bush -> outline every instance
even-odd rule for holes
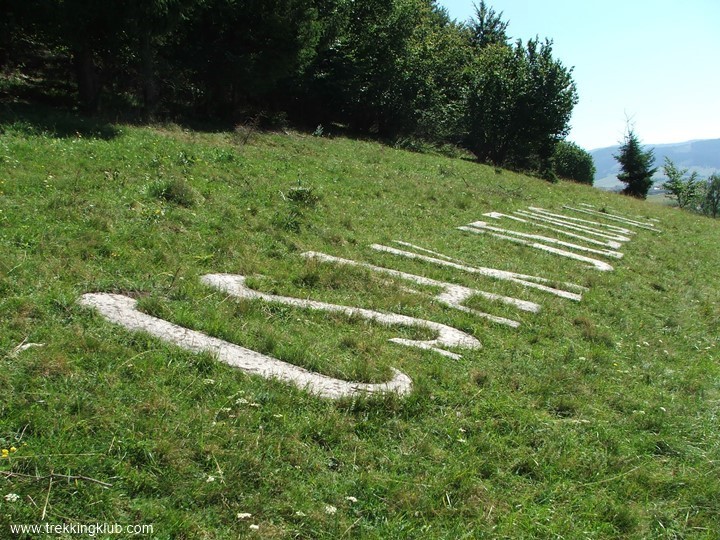
[[[593,185],[596,170],[591,154],[574,143],[568,141],[562,140],[556,146],[553,158],[555,173],[561,178],[568,179],[577,182]]]

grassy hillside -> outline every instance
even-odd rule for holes
[[[0,144],[0,447],[9,451],[0,461],[0,530],[22,522],[152,524],[155,538],[473,538],[480,537],[651,538],[716,538],[720,529],[720,379],[718,331],[720,324],[720,223],[566,182],[557,185],[461,160],[399,151],[375,143],[287,134],[188,131],[175,126],[149,128],[96,124],[64,116],[19,116],[4,112]],[[117,292],[137,298],[143,311],[332,377],[367,382],[385,382],[396,367],[414,380],[411,395],[324,400],[285,383],[263,379],[115,325],[76,303],[83,292]],[[612,272],[599,272],[579,263],[499,239],[455,230],[492,210],[506,212],[540,206],[554,211],[582,202],[625,215],[656,218],[662,234],[639,229]],[[200,283],[200,276],[218,271],[244,275],[260,291],[408,315],[457,327],[482,341],[482,350],[455,349],[461,360],[388,342],[393,337],[427,339],[428,331],[379,326],[358,318],[314,312],[257,300],[235,300]],[[537,302],[543,311],[532,314],[474,297],[466,305],[520,321],[516,330],[434,302],[432,290],[369,271],[306,260],[300,253],[311,250]],[[392,246],[393,239],[409,242],[471,264],[536,275],[590,287],[579,303],[509,283],[371,250],[370,243]],[[498,222],[498,226],[521,230],[523,224]]]

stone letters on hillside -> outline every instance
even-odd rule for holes
[[[393,368],[391,381],[377,384],[346,381],[316,373],[283,361],[140,312],[134,299],[122,295],[103,293],[87,293],[79,299],[79,304],[95,309],[106,319],[131,331],[142,331],[192,352],[209,352],[222,362],[251,374],[284,381],[321,397],[330,398],[391,392],[403,395],[411,392],[412,382],[409,376]],[[508,214],[489,212],[483,216],[496,220],[509,220],[542,230],[537,234],[491,225],[484,221],[477,221],[456,228],[474,234],[484,234],[562,257],[582,262],[599,271],[610,271],[614,268],[601,258],[621,259],[623,255],[619,250],[635,233],[630,227],[658,232],[653,222],[628,218],[595,210],[589,205],[580,204],[583,208],[565,206],[564,209],[597,219],[590,220],[533,207]],[[482,346],[475,337],[444,324],[398,314],[263,293],[249,287],[244,276],[228,274],[211,274],[201,277],[202,282],[231,296],[362,318],[385,326],[404,326],[427,328],[436,334],[431,340],[390,339],[395,344],[429,350],[451,359],[458,359],[461,355],[448,349],[477,349]],[[301,256],[328,264],[355,266],[420,285],[439,288],[434,300],[449,307],[495,323],[513,328],[520,327],[520,322],[467,307],[463,303],[474,296],[480,296],[492,302],[498,302],[526,312],[539,312],[539,304],[387,268],[316,252],[306,252]],[[395,241],[402,248],[373,244],[371,248],[380,252],[451,268],[463,272],[509,282],[573,301],[580,301],[586,288],[570,283],[559,283],[550,278],[521,274],[492,268],[471,266],[444,254],[402,241]],[[596,221],[599,217],[614,223]],[[551,232],[564,238],[548,236]]]

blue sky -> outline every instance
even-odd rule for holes
[[[574,109],[570,139],[589,150],[614,145],[621,141],[625,130],[626,118],[630,118],[642,143],[655,144],[679,142],[695,139],[720,138],[720,0],[687,0],[683,2],[659,0],[493,0],[486,2],[509,22],[508,33],[514,38],[548,37],[554,41],[554,56],[566,66],[574,68],[573,77],[577,85],[580,101]],[[474,12],[472,0],[439,0],[438,4],[447,8],[451,17],[465,22]]]

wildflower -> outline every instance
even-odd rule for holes
[[[8,502],[15,502],[20,499],[19,495],[18,495],[14,493],[9,493],[3,497]]]
[[[296,511],[295,514],[295,516],[300,517],[306,517],[306,514],[304,512],[300,511]]]
[[[2,458],[6,458],[9,457],[9,451],[7,449],[3,449],[1,450]]]
[[[252,524],[248,527],[252,530],[256,530],[255,531],[259,530],[260,526],[256,524]]]
[[[345,499],[346,500],[352,503],[357,503],[358,501],[358,499],[356,497],[352,496],[346,496]]]
[[[217,479],[214,476],[208,475],[206,482],[209,483],[213,482]]]
[[[334,506],[330,505],[326,505],[325,508],[325,513],[330,515],[334,515],[337,511],[337,508]]]
[[[10,453],[13,453],[17,451],[17,448],[13,446],[13,447],[10,448]]]
[[[237,518],[242,520],[247,519],[248,519],[253,516],[252,515],[251,513],[243,512],[237,514]]]

